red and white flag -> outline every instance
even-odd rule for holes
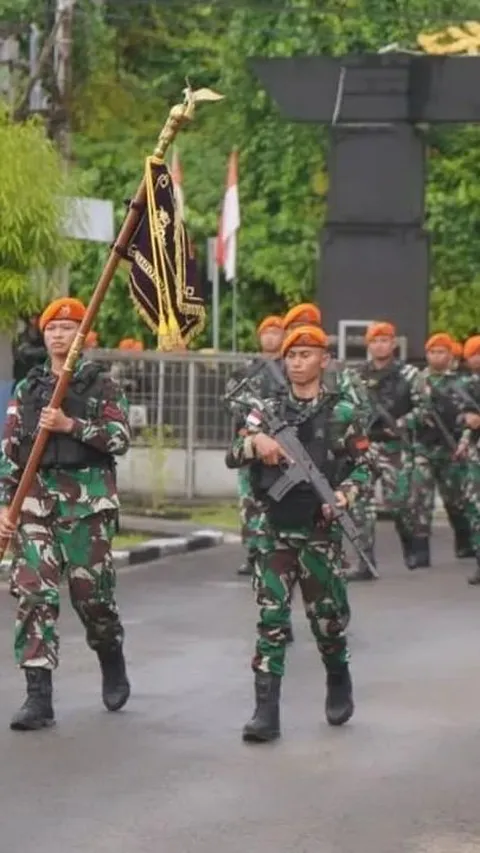
[[[225,193],[217,243],[217,249],[216,253],[218,265],[224,268],[226,281],[235,281],[236,273],[237,236],[240,225],[240,213],[238,183],[238,153],[234,150],[230,156],[228,166],[226,191]]]
[[[183,174],[177,149],[175,146],[172,153],[171,172],[174,195],[177,207],[177,210],[182,221],[185,221],[184,208],[183,183]]]

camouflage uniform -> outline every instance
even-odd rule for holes
[[[422,555],[415,539],[415,507],[411,487],[411,477],[414,464],[413,449],[408,438],[390,437],[385,434],[387,427],[375,411],[374,394],[378,394],[381,402],[400,427],[405,408],[412,409],[417,403],[415,379],[418,372],[417,368],[399,361],[394,361],[383,371],[366,364],[356,371],[351,371],[351,377],[363,388],[362,415],[367,421],[370,446],[367,458],[373,473],[370,492],[363,499],[356,502],[352,514],[358,527],[362,532],[362,547],[374,563],[376,512],[375,483],[381,481],[383,505],[393,516],[400,540],[405,561],[409,568],[414,568],[422,562]],[[357,571],[351,575],[351,579],[366,579],[371,577],[367,567],[360,564]],[[392,384],[388,391],[388,400],[381,392],[383,379],[392,376]],[[395,400],[396,389],[401,389],[402,400]]]
[[[258,637],[252,667],[256,675],[257,714],[243,733],[246,740],[269,740],[279,733],[278,704],[281,677],[284,671],[285,651],[293,588],[298,580],[301,590],[307,617],[327,670],[327,720],[337,725],[346,721],[353,711],[346,632],[350,616],[346,587],[341,568],[342,546],[342,533],[337,524],[326,524],[317,513],[315,521],[296,526],[278,525],[266,499],[258,499],[262,506],[260,533],[257,540],[257,566],[258,580],[256,595],[259,610]],[[328,444],[336,455],[346,454],[347,441],[356,439],[360,432],[353,407],[347,398],[339,396],[331,407]],[[367,465],[358,461],[338,487],[352,502],[369,484],[370,475]],[[250,437],[258,428],[252,427],[247,419],[248,435],[240,435],[233,441],[230,456],[238,466],[252,465]],[[288,405],[302,420],[315,417],[329,393],[325,391],[318,400],[305,402],[289,400]],[[262,719],[258,716],[258,707],[266,709],[267,716]],[[283,404],[276,395],[275,401],[279,407]]]
[[[60,603],[59,588],[61,579],[67,577],[71,601],[85,628],[88,645],[97,652],[105,676],[103,664],[106,658],[120,656],[124,632],[115,600],[115,574],[112,560],[111,545],[119,505],[114,465],[107,467],[61,468],[40,468],[29,494],[24,501],[18,529],[13,541],[13,560],[11,570],[11,592],[18,601],[15,629],[15,655],[17,663],[26,670],[39,669],[50,671],[57,667],[59,642],[57,627]],[[89,397],[86,410],[91,413],[86,420],[74,419],[74,429],[71,438],[108,457],[124,454],[129,446],[128,403],[109,377],[101,377],[101,399]],[[19,452],[24,435],[23,420],[28,378],[17,386],[7,412],[0,465],[0,504],[6,506],[11,502],[20,477]],[[81,379],[90,368],[90,362],[80,359],[72,380]],[[54,386],[54,378],[47,363],[44,369],[45,382]]]
[[[468,409],[457,394],[456,389],[460,383],[475,400],[478,395],[477,383],[466,375],[460,376],[450,369],[441,374],[431,373],[427,367],[417,381],[420,404],[409,416],[410,423],[414,430],[415,440],[415,465],[412,477],[412,488],[417,509],[416,522],[419,535],[428,537],[431,531],[434,505],[435,486],[437,487],[455,536],[455,552],[458,557],[475,556],[480,560],[480,466],[478,462],[478,435],[461,425],[462,414]],[[437,411],[457,446],[462,443],[467,451],[463,458],[454,458],[452,451],[433,424],[429,416],[432,388],[441,392],[442,409]]]

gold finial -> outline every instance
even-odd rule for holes
[[[167,120],[159,136],[156,149],[154,153],[156,157],[163,158],[167,149],[183,125],[193,120],[196,104],[205,101],[217,101],[222,100],[224,96],[217,93],[207,88],[203,88],[195,91],[191,88],[187,79],[187,85],[183,92],[184,96],[184,100],[182,104],[178,104],[172,107]]]

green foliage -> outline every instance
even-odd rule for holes
[[[285,122],[250,70],[249,59],[255,56],[339,55],[344,53],[374,51],[391,42],[413,49],[418,32],[434,31],[461,17],[479,17],[474,7],[460,9],[452,0],[318,0],[249,1],[247,6],[221,0],[157,3],[126,0],[77,0],[74,31],[74,148],[77,167],[83,172],[86,194],[113,200],[118,227],[124,214],[124,199],[132,195],[141,177],[143,157],[150,153],[171,105],[179,101],[187,76],[194,87],[207,85],[225,94],[224,103],[200,106],[194,124],[177,138],[183,169],[187,219],[202,269],[205,263],[205,241],[216,233],[223,195],[227,158],[233,146],[239,148],[240,190],[242,225],[239,237],[239,340],[241,347],[253,347],[255,327],[261,314],[282,311],[297,301],[315,296],[319,237],[324,218],[327,188],[328,133],[322,128]],[[431,323],[436,329],[448,321],[450,330],[460,336],[468,324],[477,324],[480,209],[480,126],[461,128],[433,128],[425,130],[428,146],[427,222],[432,238],[432,278]],[[96,325],[103,345],[114,346],[123,336],[141,336],[148,347],[156,343],[131,306],[125,275],[116,277]],[[82,243],[71,274],[73,291],[88,301],[106,256],[105,248]],[[26,21],[29,13],[41,25],[52,18],[51,0],[0,0],[0,15]],[[222,286],[222,346],[229,349],[232,305],[230,288]],[[197,346],[210,345],[210,311],[206,329]]]
[[[61,238],[61,222],[64,211],[65,195],[69,187],[58,154],[46,137],[41,124],[35,119],[19,125],[12,123],[6,110],[0,108],[0,330],[10,330],[20,315],[41,308],[44,301],[51,293],[54,268],[71,260],[73,249],[69,242]]]

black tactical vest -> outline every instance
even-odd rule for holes
[[[399,419],[409,412],[411,408],[411,396],[409,383],[401,371],[401,363],[395,362],[384,369],[378,370],[368,364],[364,365],[360,372],[361,378],[365,385],[373,410],[377,400],[388,411],[395,420]],[[380,441],[391,440],[391,436],[385,433],[387,426],[380,417],[376,417],[373,412],[368,432],[369,438],[373,441]]]
[[[463,430],[461,419],[461,404],[455,392],[455,385],[459,379],[454,375],[445,377],[436,390],[435,384],[431,384],[431,403],[446,429],[457,442],[461,437]],[[427,447],[431,447],[441,444],[445,445],[445,440],[437,426],[433,424],[422,424],[417,430],[416,435],[417,440]]]
[[[28,373],[22,396],[22,432],[18,454],[18,463],[21,469],[25,467],[33,444],[41,410],[50,403],[55,385],[55,377],[50,373],[45,372],[44,367],[36,367]],[[112,455],[100,451],[67,434],[59,433],[52,433],[49,438],[39,468],[77,469],[89,467],[114,468],[114,460]],[[72,379],[62,405],[62,410],[67,416],[82,419],[96,418],[102,394],[104,369],[100,364],[87,363]]]
[[[294,486],[282,500],[277,502],[268,497],[268,491],[283,474],[282,466],[268,466],[256,460],[251,467],[251,482],[253,491],[256,498],[267,504],[271,521],[277,527],[293,528],[311,525],[320,511],[321,501],[310,486],[305,483]],[[307,419],[300,412],[285,401],[282,416],[286,423],[296,428],[298,438],[311,457],[315,464],[325,475],[333,487],[338,484],[338,463],[331,446],[330,435],[331,412],[337,400],[333,395],[326,398],[322,407]]]

